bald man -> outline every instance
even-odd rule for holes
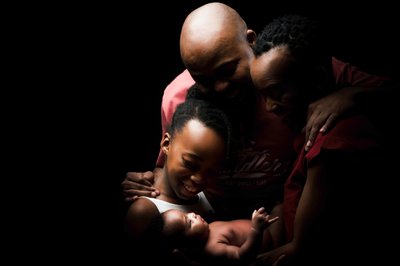
[[[246,24],[236,11],[225,5],[218,3],[211,3],[199,8],[191,13],[186,19],[182,28],[180,42],[180,48],[182,60],[194,80],[202,85],[206,93],[211,91],[222,95],[226,100],[235,102],[241,102],[245,101],[246,95],[252,92],[253,87],[249,70],[249,64],[254,57],[251,47],[255,40],[256,36],[255,32],[247,28]]]

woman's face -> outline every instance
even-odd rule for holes
[[[251,65],[251,73],[254,85],[260,93],[264,96],[267,110],[280,116],[290,124],[295,114],[304,103],[301,99],[301,90],[296,78],[295,79],[294,61],[285,47],[278,47],[269,51],[254,59]]]
[[[225,140],[212,129],[208,128],[201,122],[193,119],[187,122],[180,132],[176,132],[172,139],[169,133],[165,135],[162,142],[162,148],[167,157],[165,167],[169,184],[177,197],[188,200],[193,198],[205,188],[210,179],[215,177],[224,158],[225,152]]]

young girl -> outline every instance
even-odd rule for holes
[[[136,243],[141,243],[141,247],[145,246],[146,234],[153,219],[162,212],[171,209],[179,209],[186,212],[195,211],[208,218],[213,209],[201,191],[212,183],[213,178],[228,155],[231,131],[230,123],[223,111],[204,101],[193,99],[187,99],[184,103],[180,104],[174,114],[171,125],[164,135],[160,145],[162,150],[166,156],[166,161],[161,176],[157,178],[154,186],[160,191],[160,195],[155,199],[140,197],[132,203],[127,212],[126,221],[126,230],[129,236],[133,237]],[[148,243],[154,248],[153,243]]]

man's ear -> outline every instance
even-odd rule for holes
[[[161,141],[160,146],[164,154],[168,156],[169,148],[169,146],[171,142],[171,135],[167,132],[166,132],[163,137]]]
[[[246,33],[248,43],[251,45],[255,45],[254,44],[256,40],[256,34],[253,30],[249,29],[248,29]]]

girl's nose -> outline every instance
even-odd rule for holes
[[[204,178],[202,174],[198,173],[191,175],[191,179],[195,184],[200,185],[204,184]]]

